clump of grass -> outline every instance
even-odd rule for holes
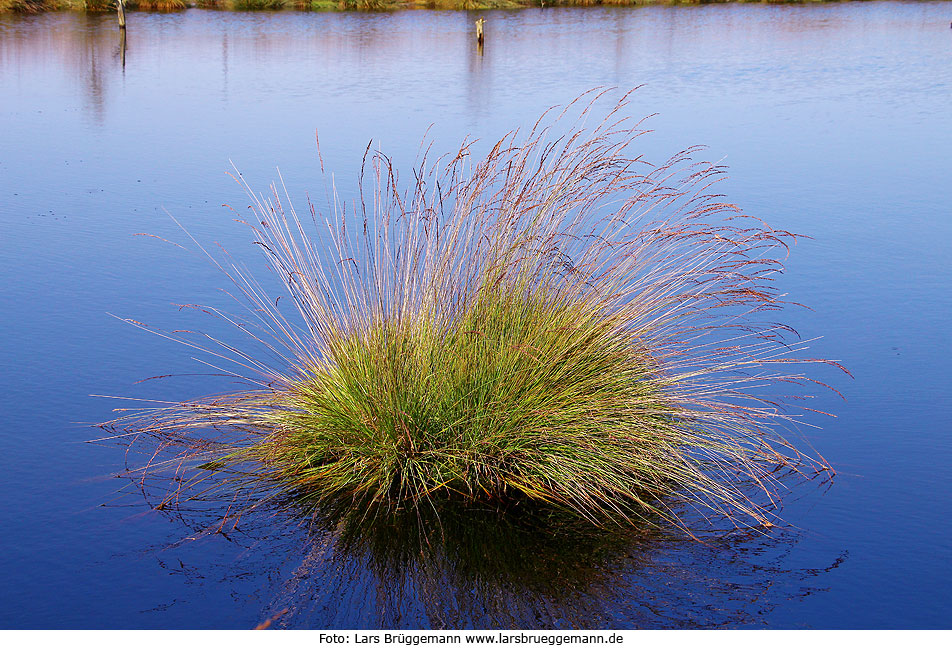
[[[351,513],[362,519],[422,508],[438,512],[445,503],[536,504],[601,525],[665,521],[684,527],[685,505],[742,525],[771,525],[785,476],[832,476],[824,461],[799,453],[777,432],[794,418],[782,409],[782,399],[760,389],[808,382],[792,365],[815,362],[796,355],[802,348],[784,341],[788,328],[759,322],[758,314],[782,307],[772,282],[793,235],[743,215],[711,191],[722,170],[708,163],[693,163],[691,149],[658,166],[631,152],[644,129],[625,118],[626,97],[593,129],[580,126],[603,105],[603,93],[541,118],[524,139],[512,132],[470,167],[470,143],[432,164],[423,156],[409,188],[402,188],[389,158],[365,155],[364,170],[374,170],[375,187],[352,208],[302,219],[275,189],[270,197],[252,194],[253,236],[283,284],[283,304],[232,263],[219,263],[251,307],[245,320],[218,312],[279,361],[276,368],[231,344],[190,344],[239,363],[259,388],[137,413],[109,424],[131,425],[133,435],[154,440],[172,457],[141,467],[143,477],[173,467],[177,486],[158,507],[221,494],[247,508],[290,497],[320,513]],[[327,246],[319,245],[312,227],[323,221]]]
[[[125,8],[146,11],[153,11],[170,12],[184,10],[189,8],[189,3],[185,0],[128,0]]]
[[[276,10],[283,10],[292,7],[292,0],[224,0],[224,8],[228,10],[241,11]]]
[[[309,11],[336,11],[340,10],[340,0],[314,0],[309,2],[305,1],[298,3],[301,9]]]

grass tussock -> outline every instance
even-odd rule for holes
[[[130,9],[146,11],[156,11],[167,12],[184,10],[190,7],[190,2],[186,0],[127,0],[126,7]],[[113,6],[115,6],[115,2],[112,2]]]
[[[227,10],[242,11],[271,10],[283,10],[293,6],[291,0],[223,0],[223,8]]]
[[[473,163],[468,142],[454,155],[430,162],[425,155],[404,188],[389,158],[367,152],[364,169],[376,180],[352,209],[298,216],[286,195],[252,195],[254,238],[284,287],[280,297],[270,296],[235,264],[219,262],[250,307],[245,319],[218,311],[276,363],[229,343],[186,342],[233,361],[256,389],[139,412],[111,422],[161,450],[138,474],[144,478],[171,469],[175,487],[159,508],[217,494],[247,507],[289,497],[323,514],[338,510],[369,518],[417,508],[438,512],[444,503],[537,504],[602,525],[665,521],[682,527],[686,506],[744,525],[769,525],[786,476],[830,476],[825,463],[798,452],[777,432],[792,421],[774,387],[802,385],[800,346],[783,340],[790,332],[759,317],[782,306],[772,283],[793,235],[744,216],[711,190],[723,170],[682,153],[662,165],[650,165],[632,150],[644,130],[624,116],[628,100],[612,105],[598,127],[583,128],[608,101],[598,93],[543,117],[524,138],[512,132]]]

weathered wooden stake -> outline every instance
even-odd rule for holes
[[[125,30],[126,24],[124,9],[124,0],[117,0],[118,23],[121,30]]]
[[[477,41],[479,45],[482,45],[484,41],[483,27],[485,20],[481,18],[475,21]]]

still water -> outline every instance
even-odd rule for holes
[[[784,628],[945,627],[952,625],[952,441],[950,243],[952,239],[952,7],[947,3],[874,2],[805,6],[726,6],[558,9],[486,12],[486,48],[477,52],[470,12],[410,12],[391,14],[215,13],[132,14],[123,48],[112,15],[0,16],[0,407],[4,416],[0,432],[0,628],[251,627],[278,612],[288,627],[780,627]],[[216,301],[223,279],[203,258],[139,232],[186,244],[166,210],[196,237],[257,261],[246,233],[222,204],[244,205],[243,192],[227,174],[232,160],[253,186],[264,191],[280,170],[292,196],[301,203],[332,185],[351,199],[363,150],[371,140],[406,170],[426,133],[444,151],[468,135],[489,142],[595,86],[640,87],[630,108],[655,131],[641,140],[647,159],[659,161],[690,145],[707,144],[706,158],[728,164],[731,178],[720,187],[732,202],[776,227],[810,236],[795,245],[780,284],[790,300],[810,306],[782,314],[811,343],[811,355],[842,360],[856,378],[821,371],[846,399],[822,391],[811,406],[839,417],[808,417],[807,438],[840,472],[829,491],[799,490],[781,514],[791,525],[770,538],[737,534],[703,545],[658,535],[619,540],[542,539],[484,524],[485,544],[474,546],[472,529],[448,527],[446,548],[427,559],[391,557],[371,539],[341,552],[328,537],[259,523],[240,536],[190,539],[191,517],[150,512],[116,475],[123,467],[122,447],[84,444],[116,404],[92,394],[175,400],[230,390],[228,379],[208,376],[185,349],[109,317],[112,313],[162,327],[177,327],[177,303]],[[327,178],[322,179],[314,134],[318,132]],[[136,382],[169,373],[171,380]]]

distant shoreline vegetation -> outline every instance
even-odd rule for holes
[[[821,2],[836,2],[841,0],[197,0],[193,1],[177,0],[128,0],[125,7],[130,10],[151,11],[177,11],[194,8],[241,11],[267,10],[334,11],[391,11],[420,9],[441,10],[470,10],[515,9],[536,7],[675,5],[723,4],[736,2],[766,4],[801,4]],[[114,11],[117,0],[0,0],[0,13],[37,13],[49,11],[70,10],[93,12]]]

